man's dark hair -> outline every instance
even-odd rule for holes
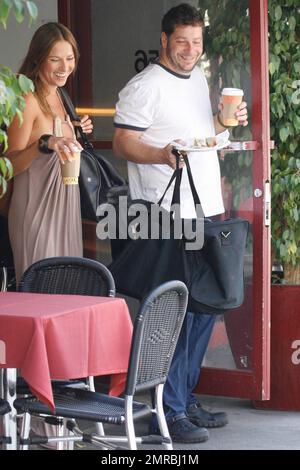
[[[162,31],[169,37],[174,31],[177,26],[183,25],[187,25],[198,26],[196,25],[204,26],[204,21],[203,17],[199,11],[195,8],[188,4],[182,3],[177,6],[170,9],[164,16],[162,20]]]

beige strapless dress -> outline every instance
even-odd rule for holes
[[[14,188],[9,213],[9,231],[11,244],[13,252],[17,283],[28,266],[37,261],[45,258],[57,256],[82,256],[83,251],[82,244],[82,234],[79,185],[71,185],[65,186],[62,181],[59,160],[55,152],[51,154],[44,154],[35,159],[29,168],[14,178]],[[61,126],[61,120],[57,116],[54,121],[54,132],[56,136]],[[72,125],[68,119],[69,126]]]

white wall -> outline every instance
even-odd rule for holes
[[[29,27],[28,15],[21,25],[17,23],[12,13],[5,31],[1,24],[0,27],[0,62],[1,64],[9,67],[16,72],[21,64],[22,60],[26,55],[31,38],[36,29],[43,24],[52,21],[57,21],[58,16],[57,9],[57,0],[33,0],[37,6],[39,11],[37,20]]]
[[[117,93],[136,72],[135,67],[135,62],[139,56],[134,55],[139,49],[147,53],[151,50],[160,50],[161,19],[170,8],[179,4],[181,0],[92,0],[92,56],[94,105],[112,107],[117,99]],[[198,4],[198,0],[187,0],[187,3],[194,5]]]
[[[92,31],[92,74],[93,102],[95,107],[114,107],[118,97],[118,93],[130,78],[136,74],[135,63],[140,56],[135,54],[142,49],[150,59],[153,55],[149,51],[159,51],[160,45],[161,19],[170,8],[179,4],[181,0],[92,0],[92,13],[91,17]],[[94,134],[96,138],[110,139],[112,134],[112,118],[100,118],[94,120]],[[185,0],[196,7],[198,0]]]

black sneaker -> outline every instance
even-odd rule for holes
[[[189,406],[187,411],[188,417],[193,424],[200,427],[200,430],[202,427],[211,428],[216,428],[225,426],[228,422],[228,418],[226,412],[211,412],[202,408],[201,404],[197,402],[197,403],[193,404]]]
[[[199,427],[193,424],[184,413],[183,413],[174,417],[167,422],[170,435],[173,442],[188,443],[198,443],[207,441],[209,437],[208,431],[203,427]]]

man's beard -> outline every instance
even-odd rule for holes
[[[182,68],[181,66],[172,56],[169,45],[167,45],[166,51],[166,55],[168,60],[176,70],[178,73],[189,74],[193,71],[200,57],[200,55],[195,62],[191,67],[192,68],[186,69]]]

